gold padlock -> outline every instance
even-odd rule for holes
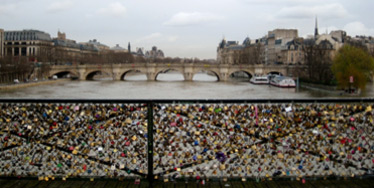
[[[225,170],[226,168],[227,167],[223,164],[221,164],[219,168],[221,169],[219,170]]]
[[[132,138],[133,141],[136,141],[137,139],[138,138],[134,135]]]

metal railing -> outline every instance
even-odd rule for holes
[[[0,142],[1,176],[39,177],[41,179],[57,177],[68,178],[74,177],[139,178],[147,178],[151,182],[155,179],[170,180],[184,178],[195,178],[199,180],[214,178],[222,179],[273,178],[283,177],[300,178],[314,178],[330,176],[345,177],[371,175],[374,165],[373,110],[374,99],[321,99],[269,100],[79,100],[1,99],[0,104]]]

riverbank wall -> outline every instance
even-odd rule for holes
[[[23,88],[30,87],[53,84],[63,82],[69,81],[71,79],[60,79],[56,80],[48,80],[44,81],[32,82],[16,84],[4,85],[0,85],[0,91],[5,90],[10,90]]]
[[[340,90],[336,87],[338,86],[332,86],[316,84],[311,83],[301,82],[299,86],[302,88],[306,88],[304,89],[319,91],[331,93],[340,94],[342,93],[342,90]]]

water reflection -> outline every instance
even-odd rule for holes
[[[129,73],[127,73],[124,78],[125,81],[147,81],[147,77],[146,74],[131,72]]]
[[[138,74],[132,75],[127,75],[125,81],[114,81],[110,79],[98,81],[68,81],[59,83],[52,85],[43,85],[32,87],[0,92],[0,98],[25,98],[80,99],[283,99],[312,98],[321,97],[325,98],[348,97],[370,97],[374,96],[374,89],[372,84],[359,96],[341,96],[339,92],[327,92],[322,90],[290,89],[279,88],[266,85],[253,85],[246,81],[241,81],[233,80],[225,82],[216,82],[216,77],[204,73],[194,75],[194,81],[183,81],[183,74],[175,73],[177,74],[159,74],[159,81],[147,81],[145,75]]]
[[[176,71],[170,70],[172,71],[167,71],[163,73],[159,73],[156,77],[156,80],[159,81],[184,81],[184,77],[183,74],[177,71]]]
[[[218,80],[217,76],[212,73],[208,73],[200,72],[198,73],[196,73],[193,77],[193,81],[211,82],[215,82],[218,81]]]

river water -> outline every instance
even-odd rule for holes
[[[195,75],[194,81],[190,82],[183,81],[183,75],[174,73],[160,74],[157,81],[146,81],[145,75],[136,75],[126,76],[126,81],[99,80],[93,81],[71,81],[61,82],[51,85],[42,85],[34,87],[30,87],[5,91],[0,91],[0,98],[26,98],[49,99],[294,99],[317,98],[365,97],[374,97],[374,88],[372,83],[364,92],[357,96],[352,96],[342,95],[338,92],[329,92],[321,90],[316,90],[298,89],[292,88],[288,89],[275,87],[266,85],[255,85],[251,84],[247,81],[242,81],[234,80],[226,82],[217,82],[215,77],[203,73]]]

